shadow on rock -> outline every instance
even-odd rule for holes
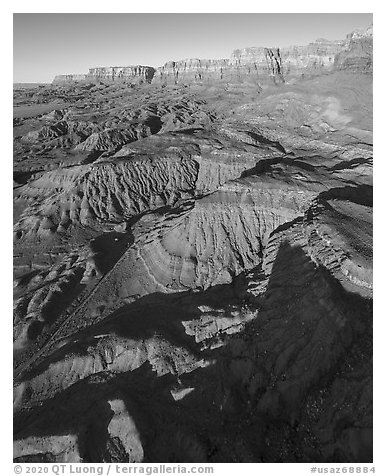
[[[198,357],[202,355],[210,364],[186,373],[169,373],[158,377],[148,363],[130,372],[99,372],[89,376],[33,408],[20,410],[15,417],[15,438],[25,450],[17,461],[31,461],[26,438],[43,439],[40,462],[52,458],[49,439],[53,435],[77,435],[78,459],[89,462],[112,461],[181,462],[370,462],[372,458],[371,427],[371,315],[372,301],[346,291],[326,269],[315,264],[300,247],[283,242],[278,250],[264,292],[259,295],[247,294],[245,279],[241,293],[236,293],[231,285],[218,286],[207,291],[149,295],[116,311],[104,321],[80,333],[77,342],[85,341],[84,356],[90,351],[91,337],[106,333],[136,341],[159,335],[175,347],[187,349]],[[240,309],[254,308],[257,316],[233,334],[225,334],[219,347],[209,334],[205,350],[186,333],[181,321],[197,321],[203,317],[198,306],[207,305],[214,307],[222,301],[222,306],[237,304]],[[76,345],[71,343],[47,358],[47,362],[59,361],[67,351],[76,351]],[[42,363],[33,373],[41,373],[48,364]]]

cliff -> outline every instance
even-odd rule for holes
[[[257,84],[262,77],[270,77],[279,82],[283,81],[281,70],[280,57],[278,49],[259,48],[247,48],[243,50],[235,50],[230,59],[211,60],[189,59],[177,61],[172,61],[157,69],[153,82],[168,83],[175,83],[187,81],[192,81],[209,82],[214,81],[241,82],[245,81]],[[255,50],[256,54],[252,56],[252,60],[247,60],[250,50]]]
[[[246,48],[234,50],[229,61],[230,66],[239,66],[256,65],[257,69],[263,74],[286,74],[299,70],[299,71],[319,69],[325,67],[332,68],[335,56],[343,47],[344,41],[331,41],[320,39],[306,46],[290,46],[286,48],[276,48],[272,49],[266,48]]]
[[[216,80],[223,79],[224,74],[227,70],[228,66],[228,59],[211,60],[194,58],[176,61],[170,61],[166,63],[162,67],[158,68],[155,74],[154,81],[163,83],[187,81],[195,81]]]
[[[334,57],[343,49],[345,42],[343,41],[329,41],[324,39],[320,39],[306,46],[292,46],[280,49],[283,66],[283,73],[286,77],[291,76],[297,76],[302,74],[309,75],[319,74],[333,70],[334,66]]]
[[[135,65],[137,66],[113,67],[100,67],[90,68],[88,74],[73,75],[73,74],[55,76],[52,84],[61,84],[79,81],[92,81],[105,80],[110,81],[147,82],[151,82],[155,72],[155,68],[149,66]]]
[[[137,65],[138,66],[114,67],[98,67],[89,69],[88,79],[119,80],[130,80],[142,80],[150,83],[154,75],[155,70],[154,67]]]
[[[201,59],[195,58],[168,62],[156,69],[148,66],[106,67],[91,68],[88,74],[82,75],[63,75],[55,77],[54,83],[58,84],[67,82],[88,80],[93,81],[102,80],[113,81],[117,80],[132,82],[152,82],[163,85],[194,82],[207,83],[222,81],[229,83],[235,83],[246,82],[258,85],[273,81],[277,84],[299,77],[308,77],[326,73],[336,70],[347,70],[365,72],[372,72],[372,44],[373,30],[371,26],[365,30],[358,30],[351,33],[343,40],[332,41],[324,39],[319,39],[305,46],[292,46],[280,48],[251,47],[234,50],[228,59]]]
[[[372,71],[372,41],[373,31],[371,26],[367,30],[350,33],[345,40],[332,41],[324,39],[319,39],[307,46],[292,46],[281,48],[250,47],[234,50],[229,59],[213,60],[190,59],[168,62],[156,71],[153,81],[162,84],[173,84],[196,81],[203,82],[221,81],[232,82],[245,82],[257,84],[263,84],[268,82],[281,83],[297,77],[309,77],[330,72],[339,69],[366,72]]]
[[[348,35],[346,39],[345,48],[335,56],[334,68],[341,70],[348,70],[360,72],[372,72],[373,64],[372,65],[373,47],[373,28],[372,25],[365,30],[357,30]]]
[[[56,75],[53,81],[53,84],[65,84],[70,82],[85,81],[88,75],[84,74],[68,74],[64,75]]]

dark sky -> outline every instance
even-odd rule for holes
[[[14,82],[50,82],[56,74],[84,73],[93,66],[122,66],[137,64],[159,66],[167,61],[188,58],[228,58],[233,49],[251,46],[272,46],[304,45],[318,38],[342,39],[354,29],[366,27],[372,23],[372,14],[327,14],[321,13],[299,14],[271,14],[253,13],[227,14],[223,13],[205,14],[158,14],[143,14],[125,13],[121,14],[61,13],[46,14],[32,13],[14,13]]]

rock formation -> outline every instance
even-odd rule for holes
[[[153,82],[157,84],[210,83],[221,81],[228,83],[239,83],[245,82],[259,85],[271,81],[279,84],[299,77],[320,75],[338,69],[353,70],[363,72],[372,71],[372,37],[373,33],[372,26],[363,31],[356,31],[348,35],[345,40],[330,41],[325,39],[319,39],[309,45],[278,48],[252,47],[234,50],[229,59],[188,59],[168,62],[157,69],[147,66],[109,67],[91,68],[87,75],[63,75],[55,77],[53,84],[62,84],[68,82],[79,81],[118,80],[131,82],[138,81]]]
[[[90,68],[88,74],[72,75],[74,74],[60,75],[56,76],[53,81],[53,84],[63,84],[82,81],[111,81],[136,82],[144,81],[145,82],[151,82],[154,75],[155,69],[149,66],[144,66],[139,65],[135,66],[115,67],[100,67]]]
[[[155,71],[153,67],[147,66],[143,66],[137,65],[139,66],[113,67],[101,67],[93,68],[89,69],[89,71],[87,79],[91,79],[96,80],[100,79],[103,80],[121,80],[125,81],[130,80],[142,80],[146,82],[151,82]]]
[[[53,81],[53,84],[65,84],[71,82],[76,82],[83,81],[87,80],[87,75],[85,74],[65,74],[61,75],[56,75]]]
[[[362,62],[357,69],[361,71],[368,71],[372,65],[372,27],[363,32],[356,32],[348,36],[346,40],[331,41],[323,39],[319,39],[307,46],[293,46],[281,48],[274,48],[252,47],[234,50],[229,59],[217,60],[185,60],[167,63],[156,71],[154,80],[162,83],[193,82],[197,81],[202,82],[224,81],[229,82],[248,82],[258,84],[263,84],[269,81],[280,84],[285,81],[290,81],[294,78],[324,74],[340,68],[340,65],[348,55],[353,58],[352,62]],[[343,69],[351,68],[347,63]]]
[[[365,30],[359,30],[347,35],[344,49],[335,56],[335,69],[349,70],[359,72],[368,72],[372,71],[373,63],[372,57],[373,45],[373,28],[371,26]]]

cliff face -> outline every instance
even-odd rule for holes
[[[278,49],[259,48],[248,48],[241,50],[235,50],[229,59],[211,60],[190,59],[167,63],[158,69],[153,80],[164,84],[178,83],[185,81],[191,81],[208,82],[215,81],[238,82],[249,82],[258,84],[259,80],[266,78],[273,78],[275,82],[283,82],[280,53]]]
[[[194,82],[205,83],[221,81],[232,83],[246,82],[258,85],[268,82],[281,83],[296,77],[303,76],[307,77],[325,73],[335,70],[347,70],[365,72],[372,72],[372,44],[373,30],[371,25],[368,29],[351,32],[344,40],[331,41],[324,39],[319,39],[307,46],[292,46],[281,48],[250,47],[234,50],[229,59],[188,59],[168,62],[156,69],[149,66],[106,67],[91,68],[87,75],[62,75],[55,78],[54,83],[58,84],[75,81],[94,80],[117,80],[133,82],[152,82],[163,85]]]
[[[149,66],[145,66],[137,65],[139,66],[115,67],[101,67],[93,68],[89,69],[88,79],[121,80],[142,80],[150,83],[154,75],[155,69]]]
[[[147,82],[151,82],[155,72],[155,68],[149,66],[135,65],[137,66],[115,67],[102,67],[90,68],[88,74],[75,75],[71,74],[65,75],[59,75],[54,78],[53,84],[63,84],[71,82],[82,81],[104,80],[111,81],[121,81],[138,82],[142,81]]]
[[[200,59],[195,58],[176,61],[169,61],[163,66],[157,69],[154,79],[155,82],[168,83],[176,83],[186,81],[200,81],[221,80],[227,72],[228,66],[228,60],[226,59],[212,60]]]
[[[372,72],[373,64],[372,66],[373,44],[373,27],[371,26],[365,30],[357,30],[348,35],[347,36],[344,50],[338,53],[335,58],[334,65],[335,68],[341,70],[348,70],[366,72]]]
[[[81,81],[85,81],[88,75],[84,74],[69,74],[65,75],[56,75],[53,81],[53,84],[65,84],[71,82]]]
[[[319,39],[307,46],[292,46],[281,48],[273,48],[251,47],[234,50],[229,59],[215,60],[204,60],[194,59],[169,62],[157,69],[153,81],[163,84],[174,84],[193,81],[206,82],[214,81],[239,82],[246,82],[260,84],[268,82],[281,83],[295,77],[304,76],[308,77],[329,72],[338,69],[344,69],[365,72],[372,71],[372,26],[364,31],[356,31],[348,35],[346,40],[331,41],[324,39]]]
[[[322,72],[327,72],[332,70],[334,66],[334,57],[343,49],[345,42],[343,41],[331,41],[320,39],[306,46],[292,46],[280,49],[283,65],[283,73],[286,77],[294,75],[297,76],[302,74],[309,75],[319,74]]]
[[[261,79],[271,77],[276,82],[283,82],[284,80],[282,70],[282,61],[280,51],[278,48],[245,48],[243,49],[234,50],[230,58],[229,65],[232,68],[238,68],[243,76],[246,75],[250,75],[252,71]]]

